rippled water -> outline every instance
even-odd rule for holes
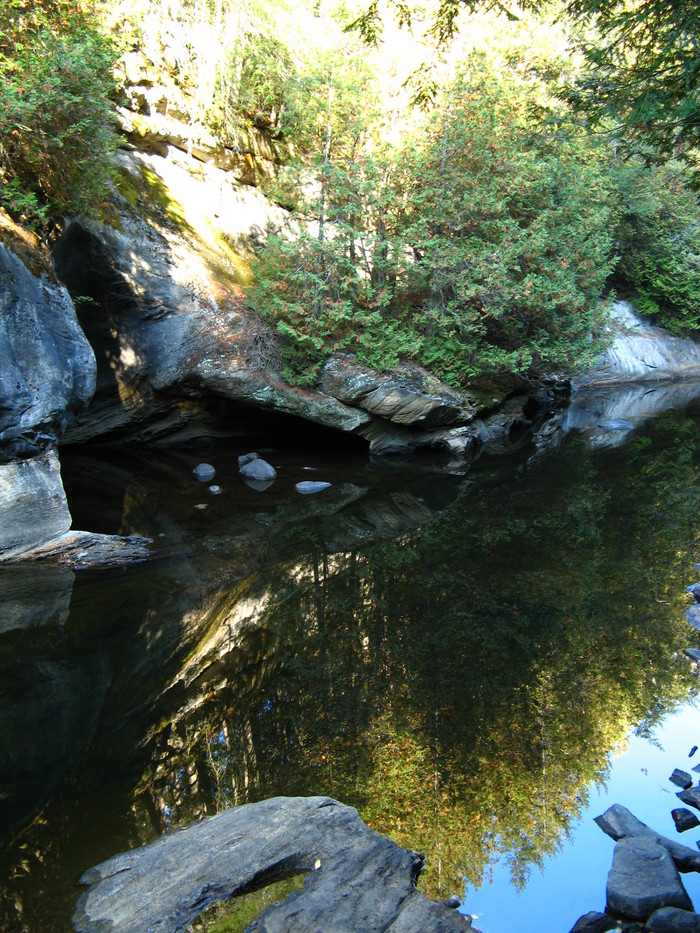
[[[153,560],[127,570],[79,574],[51,567],[3,569],[0,578],[0,926],[9,932],[69,930],[81,872],[106,857],[222,807],[280,794],[327,793],[358,807],[368,824],[428,856],[421,887],[432,896],[464,895],[464,910],[479,914],[484,933],[518,929],[566,933],[580,912],[602,908],[612,845],[589,819],[608,805],[603,790],[612,780],[616,799],[634,808],[640,787],[651,788],[638,816],[675,837],[669,814],[674,801],[660,774],[684,765],[691,744],[697,678],[680,652],[699,640],[683,619],[684,593],[699,560],[698,483],[700,405],[678,395],[636,417],[628,405],[629,426],[601,427],[605,406],[559,418],[559,427],[461,470],[422,459],[407,465],[371,461],[360,451],[281,448],[268,436],[254,439],[259,451],[279,469],[277,483],[262,493],[244,486],[235,460],[253,441],[155,456],[89,457],[75,453],[61,458],[76,526],[94,530],[147,535],[155,540]],[[221,494],[215,495],[190,472],[199,459],[214,463]],[[328,480],[334,485],[316,496],[298,496],[293,485],[304,479]],[[566,874],[571,876],[571,896],[560,896]],[[629,742],[635,759],[618,754]]]

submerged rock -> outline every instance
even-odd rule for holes
[[[617,915],[644,921],[658,908],[670,906],[692,911],[694,907],[683,886],[676,868],[668,850],[650,838],[645,837],[623,838],[616,844],[612,868],[609,874],[606,891],[607,909]]]
[[[275,480],[277,474],[275,469],[266,461],[260,458],[255,458],[243,464],[239,469],[240,474],[244,479],[259,482],[269,483]]]
[[[303,481],[297,483],[295,487],[298,493],[305,495],[309,495],[314,494],[331,487],[331,483],[319,481]]]
[[[677,832],[684,832],[697,826],[700,825],[700,820],[689,810],[685,808],[675,808],[671,813]]]
[[[198,480],[203,483],[207,483],[211,481],[216,474],[216,470],[211,464],[203,462],[198,464],[194,469],[193,473]]]
[[[434,933],[467,933],[470,924],[459,913],[425,897],[414,886],[425,858],[368,829],[354,809],[325,797],[304,798],[275,798],[230,809],[163,837],[150,844],[115,856],[85,873],[81,882],[90,886],[77,905],[72,924],[79,933],[97,933],[108,928],[123,933],[142,933],[146,930],[174,933],[182,931],[211,904],[298,872],[311,872],[303,888],[267,910],[247,929],[278,933],[294,930],[352,931],[430,931]]]
[[[678,769],[675,768],[669,779],[674,784],[684,789],[691,787],[693,782],[691,775]]]

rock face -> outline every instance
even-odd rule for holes
[[[11,559],[26,551],[67,532],[72,524],[61,479],[58,457],[55,450],[51,449],[45,454],[29,459],[0,464],[0,561]]]
[[[636,315],[628,302],[618,301],[613,303],[609,327],[611,343],[597,367],[586,376],[576,381],[580,385],[600,385],[625,382],[670,380],[686,377],[700,378],[700,344],[692,340],[675,338]]]
[[[311,872],[303,888],[267,910],[246,929],[260,933],[287,933],[292,930],[376,933],[383,931],[452,933],[469,930],[468,921],[453,910],[425,898],[414,886],[425,859],[370,830],[359,818],[357,811],[326,797],[276,798],[232,809],[161,838],[147,846],[118,855],[87,872],[81,880],[90,887],[80,900],[73,921],[75,929],[83,933],[109,929],[116,933],[175,933],[182,930],[211,904],[295,873]]]
[[[5,461],[42,452],[57,441],[72,415],[87,406],[94,390],[96,365],[93,351],[79,326],[72,302],[65,288],[52,282],[45,276],[35,277],[15,255],[0,244],[0,455]]]

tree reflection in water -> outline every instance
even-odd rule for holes
[[[460,877],[478,886],[495,858],[506,854],[516,886],[561,844],[585,804],[590,786],[605,779],[610,752],[622,743],[632,724],[647,729],[694,690],[692,674],[678,653],[689,638],[680,599],[700,546],[696,515],[699,445],[696,419],[679,411],[656,421],[621,448],[593,453],[574,436],[558,452],[483,463],[452,488],[432,522],[414,490],[415,509],[424,509],[420,527],[392,525],[397,536],[365,535],[368,511],[387,507],[383,499],[349,501],[334,518],[271,524],[262,568],[247,570],[240,539],[207,540],[172,570],[145,570],[144,589],[123,599],[140,620],[125,634],[109,632],[114,677],[94,737],[35,817],[10,840],[0,907],[2,929],[50,930],[46,916],[69,915],[79,872],[112,853],[220,809],[278,794],[328,794],[356,806],[370,826],[429,856],[421,887],[434,897],[453,892]],[[76,603],[66,639],[87,637],[79,619],[89,602]],[[94,598],[115,603],[114,591]],[[225,568],[234,555],[236,574]],[[182,591],[191,602],[183,612]]]

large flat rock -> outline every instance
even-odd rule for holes
[[[676,842],[656,832],[639,820],[626,808],[618,804],[614,804],[603,814],[595,818],[595,822],[605,833],[616,841],[628,838],[645,838],[661,846],[669,852],[676,866],[681,872],[700,871],[700,852]]]
[[[621,916],[637,920],[646,920],[654,911],[663,907],[674,907],[687,911],[693,911],[693,905],[684,888],[669,852],[663,847],[648,837],[633,837],[620,840],[616,845],[612,868],[608,877],[606,893],[608,911]]]
[[[248,928],[263,933],[291,933],[297,931],[424,933],[456,933],[470,929],[468,921],[457,912],[424,897],[414,885],[425,858],[368,829],[355,810],[326,797],[276,798],[231,809],[163,837],[148,845],[116,856],[87,872],[81,880],[90,887],[80,900],[72,923],[79,933],[145,933],[177,933],[213,903],[262,886],[284,876],[304,871],[311,872],[303,888],[267,910]]]

